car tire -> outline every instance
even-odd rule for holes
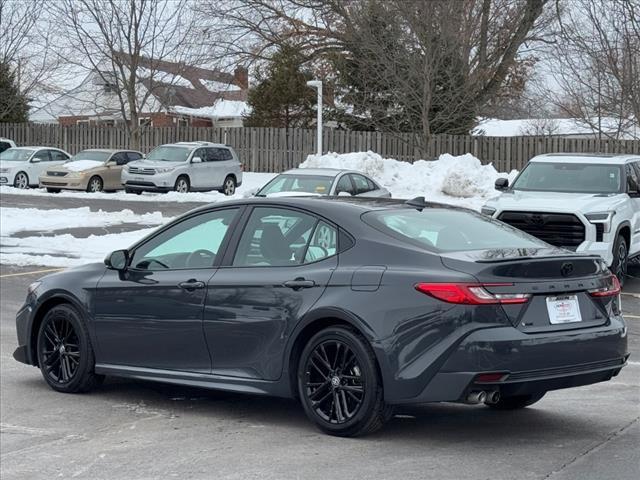
[[[486,405],[489,407],[496,410],[512,410],[521,409],[532,405],[542,399],[547,392],[540,392],[527,395],[505,396],[501,397],[497,403]]]
[[[60,189],[52,188],[48,188],[47,186],[46,191],[49,193],[59,193],[60,191]]]
[[[613,248],[613,261],[611,266],[611,270],[616,276],[621,286],[624,286],[628,265],[628,247],[626,239],[622,235],[618,235]]]
[[[24,189],[28,189],[29,187],[29,180],[28,175],[24,172],[20,171],[22,172],[18,172],[14,178],[14,182],[13,185],[15,188]]]
[[[91,177],[88,182],[86,191],[89,193],[93,193],[102,192],[104,184],[102,178],[96,175],[92,177]]]
[[[183,175],[178,177],[175,183],[174,187],[174,191],[181,193],[188,193],[190,190],[190,183],[189,178]]]
[[[235,178],[230,175],[226,177],[224,181],[223,186],[218,192],[222,193],[227,196],[231,196],[235,194],[236,189],[237,185]]]
[[[379,429],[393,414],[393,408],[384,402],[383,388],[375,357],[366,339],[350,328],[341,326],[325,328],[313,336],[303,349],[297,368],[297,385],[299,396],[306,414],[324,433],[344,437],[354,437],[371,433]]]
[[[41,372],[45,380],[52,389],[65,393],[80,393],[89,391],[104,381],[104,376],[95,374],[95,357],[88,331],[83,319],[78,310],[69,304],[59,304],[50,309],[45,315],[38,331],[37,344],[37,357]]]

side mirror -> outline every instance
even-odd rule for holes
[[[498,178],[495,182],[495,189],[500,191],[504,191],[508,189],[509,187],[509,182],[507,178]]]
[[[31,159],[31,163],[40,163],[42,160],[41,159],[37,157],[34,157]]]
[[[338,196],[352,196],[352,194],[346,191],[340,191],[339,193],[338,191]]]
[[[129,257],[129,252],[126,250],[116,250],[107,256],[104,261],[105,265],[110,269],[121,271],[126,269],[128,265]]]
[[[199,157],[193,157],[192,159],[192,163],[201,163],[202,161],[203,160]]]

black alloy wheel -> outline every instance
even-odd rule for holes
[[[91,389],[102,381],[104,376],[95,374],[94,369],[95,363],[94,354],[86,327],[77,310],[69,304],[59,304],[48,311],[43,320],[38,334],[37,345],[38,364],[47,383],[55,390],[67,393],[85,392]]]
[[[392,415],[393,409],[386,405],[383,398],[382,383],[380,379],[375,358],[367,341],[356,332],[346,327],[337,326],[324,329],[313,337],[303,350],[298,369],[298,391],[307,415],[322,430],[330,434],[340,436],[356,436],[370,433],[380,428]]]

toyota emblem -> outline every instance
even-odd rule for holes
[[[567,262],[563,263],[560,269],[560,272],[563,277],[567,277],[571,275],[573,272],[574,268],[573,263]]]

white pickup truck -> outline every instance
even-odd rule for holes
[[[503,192],[500,196],[487,202],[482,212],[518,228],[553,245],[575,251],[600,255],[623,284],[629,259],[640,256],[640,155],[574,154],[546,154],[532,158],[510,186],[506,177],[496,180],[495,188]]]

